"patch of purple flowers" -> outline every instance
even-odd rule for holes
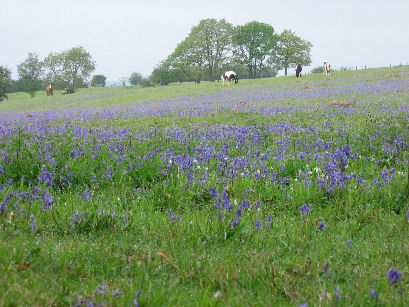
[[[310,208],[307,204],[303,204],[305,205],[301,206],[300,211],[303,216],[306,216],[311,209]]]

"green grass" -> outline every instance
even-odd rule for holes
[[[220,221],[208,188],[215,187],[222,194],[222,185],[215,170],[215,161],[209,161],[209,178],[206,186],[195,185],[185,190],[187,175],[175,167],[166,175],[159,175],[156,170],[164,164],[158,157],[132,172],[126,173],[126,165],[109,154],[121,148],[122,142],[113,150],[107,142],[93,158],[91,151],[96,143],[85,144],[71,134],[50,135],[38,145],[24,146],[32,136],[22,133],[0,143],[0,152],[6,148],[11,156],[20,155],[13,165],[3,166],[5,173],[15,179],[0,195],[0,206],[7,192],[20,192],[13,199],[18,205],[0,216],[0,306],[74,306],[78,297],[109,306],[130,306],[137,291],[142,290],[137,300],[141,306],[295,306],[307,302],[309,306],[405,306],[409,304],[409,236],[409,222],[405,215],[409,208],[408,170],[403,162],[408,151],[384,158],[381,150],[383,143],[396,135],[407,135],[408,121],[404,116],[362,113],[348,114],[341,112],[332,117],[333,108],[326,108],[333,100],[370,101],[372,107],[387,103],[389,108],[408,103],[408,92],[403,90],[392,95],[355,94],[313,99],[303,97],[270,102],[254,102],[260,106],[288,105],[315,106],[317,111],[269,116],[230,109],[198,117],[183,118],[170,116],[118,121],[95,121],[72,124],[72,130],[81,127],[97,129],[105,126],[151,133],[143,143],[130,138],[126,142],[133,158],[146,155],[153,149],[174,149],[176,154],[186,154],[201,144],[199,139],[186,145],[175,139],[165,139],[164,129],[179,127],[194,135],[197,127],[210,130],[213,125],[266,127],[273,123],[297,124],[305,127],[331,122],[334,127],[319,136],[326,142],[343,147],[352,138],[365,144],[360,153],[370,159],[357,158],[348,166],[358,174],[364,171],[376,177],[375,161],[379,159],[378,169],[395,167],[397,174],[392,184],[365,194],[362,189],[338,189],[332,194],[325,193],[316,184],[304,189],[297,171],[313,170],[315,166],[295,157],[282,162],[290,179],[288,186],[270,186],[267,182],[238,177],[224,185],[232,203],[245,199],[262,201],[259,210],[244,210],[239,226],[232,228],[230,224],[236,212],[222,211],[226,218]],[[50,99],[41,91],[32,100],[27,93],[9,94],[10,101],[0,104],[0,112],[30,112],[50,109],[107,107],[112,105],[229,91],[233,88],[252,90],[272,87],[278,91],[290,88],[314,88],[390,79],[408,80],[409,72],[407,66],[359,71],[336,72],[329,78],[320,75],[307,75],[297,81],[293,76],[255,80],[240,80],[238,86],[223,87],[218,82],[142,89],[138,87],[83,89],[72,95],[63,95],[59,91]],[[53,209],[43,212],[40,199],[30,204],[21,194],[34,190],[27,180],[35,182],[44,164],[50,167],[52,163],[36,155],[43,152],[45,143],[55,146],[56,184],[50,191],[54,199]],[[284,135],[266,133],[258,148],[263,152],[280,148],[274,142]],[[387,273],[392,267],[404,274],[396,285],[389,285]],[[303,143],[314,142],[301,133],[294,134],[290,149],[298,150],[297,140]],[[88,148],[84,156],[75,160],[71,159],[71,149]],[[70,186],[64,185],[63,175],[67,176],[64,166],[74,174]],[[300,214],[300,206],[307,202],[312,209],[305,217]],[[110,167],[116,169],[110,181],[104,180],[103,173]],[[374,148],[367,147],[368,137],[377,133],[379,137],[370,141]],[[104,282],[107,286],[104,295],[95,292]],[[267,166],[280,172],[280,165],[270,161]],[[85,190],[91,190],[91,199],[81,199]],[[345,137],[338,128],[352,126]],[[241,150],[230,148],[230,154],[240,156]],[[212,144],[216,150],[224,144],[215,140]],[[379,298],[371,298],[370,289],[375,289]],[[35,217],[35,231],[29,218],[32,213]],[[118,287],[124,295],[111,295]],[[169,208],[175,216],[175,221],[170,221]],[[257,229],[255,225],[259,217],[262,227]],[[249,140],[242,147],[253,148]],[[9,177],[2,176],[0,183],[4,184]],[[325,229],[317,230],[320,223],[325,223]],[[243,197],[247,188],[254,191]],[[72,218],[77,211],[77,222]]]

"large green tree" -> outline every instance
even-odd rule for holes
[[[177,79],[183,74],[187,80],[193,80],[199,83],[204,77],[213,82],[220,73],[221,68],[225,63],[227,59],[227,55],[231,52],[232,40],[233,26],[224,19],[219,20],[213,19],[203,19],[198,25],[193,27],[191,31],[185,40],[178,44],[175,50],[165,61],[166,67],[173,72]]]
[[[107,77],[99,74],[100,75],[94,75],[91,81],[91,86],[93,87],[97,87],[97,86],[101,87],[105,87],[106,83],[106,81]]]
[[[233,39],[234,53],[235,57],[240,64],[247,66],[249,77],[254,78],[260,77],[260,73],[264,67],[266,59],[275,53],[279,36],[275,32],[273,26],[264,23],[253,21],[241,26],[237,26],[234,30]]]
[[[11,85],[11,71],[7,68],[3,66],[0,66],[0,101],[2,101],[4,96],[8,91]]]
[[[91,74],[95,69],[95,62],[89,52],[82,47],[75,47],[60,53],[52,53],[45,58],[44,65],[47,70],[47,80],[53,83],[56,88],[64,88],[68,93],[72,93],[81,87],[85,87]]]
[[[43,84],[42,78],[42,74],[43,70],[41,61],[39,59],[38,55],[34,53],[29,53],[26,59],[22,63],[17,66],[17,70],[19,77],[18,81],[20,89],[30,94],[31,98],[34,98],[35,92],[41,89]]]
[[[288,29],[286,29],[281,33],[278,41],[278,45],[277,52],[273,58],[274,64],[280,69],[284,69],[286,77],[287,76],[288,67],[298,64],[305,65],[311,65],[311,53],[312,43],[297,36],[296,33]]]

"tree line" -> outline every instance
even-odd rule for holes
[[[194,81],[198,83],[202,80],[216,81],[224,70],[235,70],[241,78],[254,78],[275,76],[278,70],[283,70],[286,76],[288,69],[296,64],[307,65],[311,64],[311,52],[312,44],[296,35],[296,33],[288,29],[279,34],[275,31],[273,26],[262,22],[254,21],[235,27],[224,19],[203,19],[198,25],[193,27],[188,36],[176,46],[175,50],[164,60],[155,67],[150,77],[150,81],[154,84],[161,84],[165,85],[172,82]]]
[[[128,81],[133,85],[149,86],[156,85],[164,85],[174,82],[193,81],[199,84],[202,80],[217,81],[224,70],[235,70],[241,78],[275,77],[279,70],[283,70],[286,76],[289,68],[297,64],[310,65],[312,43],[298,36],[292,30],[286,29],[280,34],[275,31],[272,25],[256,21],[252,21],[244,25],[234,26],[224,19],[203,19],[195,26],[191,30],[187,37],[176,46],[175,50],[155,67],[149,77],[144,77],[139,73],[135,72],[129,77],[123,77],[120,81],[125,86]],[[33,98],[36,91],[42,89],[48,84],[52,83],[54,89],[63,89],[67,93],[74,93],[77,89],[88,85],[90,75],[95,69],[95,62],[89,52],[82,47],[75,47],[62,52],[53,52],[41,61],[36,53],[29,53],[26,59],[17,66],[18,80],[12,80],[10,70],[0,65],[0,102],[6,92],[15,91],[25,91]],[[106,79],[105,75],[94,75],[91,82],[91,86],[105,86]]]
[[[43,89],[46,85],[51,83],[54,89],[63,89],[67,93],[74,93],[78,88],[85,87],[91,74],[95,69],[95,62],[89,52],[82,47],[75,47],[68,50],[60,52],[52,52],[45,58],[42,61],[36,53],[29,53],[26,59],[17,66],[17,70],[19,78],[13,81],[11,77],[11,71],[7,68],[0,65],[0,101],[6,92],[17,91],[23,91],[29,93],[33,99],[36,91]]]

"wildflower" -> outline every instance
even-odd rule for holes
[[[117,288],[113,293],[112,295],[115,296],[123,295],[124,293],[124,292],[119,290],[119,288]]]
[[[36,221],[34,215],[31,215],[30,217],[31,223],[31,227],[33,231],[37,229],[37,226],[35,225]]]
[[[390,285],[392,285],[398,282],[398,280],[402,277],[402,273],[401,273],[393,268],[391,268],[387,273],[387,274],[389,278]]]
[[[231,221],[230,225],[232,228],[239,224],[239,222],[237,218],[235,218]]]
[[[375,299],[376,293],[375,289],[371,289],[370,292],[372,300],[374,297]]]
[[[304,216],[306,216],[311,209],[310,208],[307,204],[304,204],[300,209],[301,214]]]
[[[103,284],[101,286],[97,286],[99,287],[95,290],[93,291],[96,293],[100,294],[104,294],[106,289],[106,284],[104,281]]]
[[[336,297],[339,301],[341,298],[339,295],[340,290],[339,286],[335,286],[334,288],[335,288],[336,293]]]
[[[347,243],[347,245],[345,245],[345,249],[349,249],[350,245],[353,241],[354,240],[348,240]]]
[[[214,188],[210,188],[209,191],[211,195],[215,198],[219,197],[218,196],[218,193],[216,189]]]
[[[258,210],[259,206],[260,208],[261,202],[258,200],[257,200],[254,205],[254,209],[257,210]]]
[[[261,221],[258,215],[258,220],[256,224],[255,225],[256,229],[261,229],[262,227]]]
[[[324,269],[325,271],[325,275],[328,276],[329,271],[329,267],[328,264],[326,264]]]
[[[82,200],[87,200],[91,198],[92,191],[88,189],[84,191],[81,197]]]
[[[134,302],[134,307],[139,307],[139,305],[137,301],[137,299],[140,295],[141,294],[141,290],[138,290],[135,295],[134,297],[133,304]]]
[[[303,304],[298,305],[298,307],[306,307],[309,305],[307,303],[303,303]]]
[[[325,224],[324,223],[320,223],[318,227],[318,230],[321,231],[325,228]]]
[[[176,218],[175,217],[171,210],[170,209],[166,212],[169,214],[170,218],[171,221],[174,222]]]
[[[406,214],[406,217],[409,223],[409,209]]]

